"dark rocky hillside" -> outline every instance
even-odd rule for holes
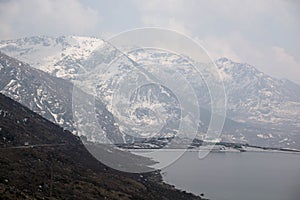
[[[5,96],[0,93],[0,195],[0,199],[202,199],[188,193],[175,190],[172,186],[162,183],[160,174],[156,172],[144,174],[135,174],[123,173],[112,169],[102,164],[93,157],[85,148],[80,139],[69,132],[43,118],[20,104]]]

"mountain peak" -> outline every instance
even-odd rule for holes
[[[228,62],[234,62],[226,57],[222,57],[218,59],[217,58],[216,62],[223,62],[221,63]]]
[[[226,57],[222,57],[216,60],[215,61],[216,66],[220,69],[227,68],[225,69],[230,69],[235,67],[235,66],[240,63],[238,63]]]
[[[247,72],[251,74],[256,74],[260,76],[264,74],[255,67],[246,63],[237,62],[225,57],[218,58],[220,59],[215,60],[215,63],[219,69],[222,69],[226,71],[226,72],[231,71],[239,72],[243,71]]]
[[[0,41],[0,51],[10,56],[18,59],[24,62],[29,64],[33,67],[41,70],[55,76],[66,79],[73,79],[80,68],[80,61],[88,58],[94,51],[102,46],[104,42],[102,39],[92,37],[70,36],[51,37],[45,36],[35,36],[31,37],[28,37],[15,40],[6,40]]]

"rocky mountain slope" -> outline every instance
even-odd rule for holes
[[[48,73],[54,76],[59,77],[66,79],[72,79],[77,73],[81,69],[80,61],[81,61],[90,56],[91,53],[103,44],[103,42],[101,39],[93,38],[70,36],[66,37],[64,36],[56,38],[49,37],[45,36],[37,36],[35,37],[30,37],[16,40],[0,41],[0,47],[1,51],[12,57],[19,59],[24,62],[29,64],[33,67],[39,69]]]
[[[248,64],[235,62],[226,58],[220,58],[215,62],[218,68],[224,78],[224,82],[228,99],[228,107],[227,107],[229,116],[234,119],[240,121],[247,121],[255,123],[274,124],[284,127],[292,126],[299,127],[300,123],[300,86],[288,80],[280,80],[269,76],[261,72],[254,67]]]
[[[202,199],[187,193],[176,190],[172,187],[161,182],[161,177],[158,172],[143,174],[129,174],[120,172],[112,169],[98,162],[85,148],[80,139],[69,132],[43,118],[20,104],[5,96],[0,93],[0,163],[1,167],[0,174],[0,193],[1,199]]]
[[[139,49],[131,52],[125,57],[120,51],[107,42],[100,39],[70,36],[56,38],[44,37],[33,37],[16,40],[0,41],[0,51],[27,62],[34,67],[49,73],[55,76],[70,80],[75,83],[79,78],[88,89],[95,88],[98,96],[108,107],[109,112],[116,114],[110,104],[116,84],[120,77],[130,77],[133,65],[150,66],[145,69],[155,72],[156,68],[151,66],[169,65],[166,69],[172,69],[186,78],[192,84],[202,108],[208,111],[208,118],[211,104],[209,91],[203,80],[199,79],[199,74],[194,70],[188,57],[160,50]],[[225,124],[224,139],[256,143],[263,145],[295,146],[299,144],[300,110],[300,86],[287,80],[279,80],[262,73],[253,66],[243,63],[238,63],[225,58],[221,58],[215,61],[217,70],[224,82],[227,101],[227,116],[232,123]],[[111,70],[95,74],[93,81],[82,81],[85,73],[96,67],[106,67],[117,55],[123,57],[107,70]],[[153,122],[153,116],[149,110],[142,108],[137,112],[133,111],[130,120],[144,121]],[[210,81],[214,78],[208,69],[202,72],[203,79]],[[172,77],[169,70],[158,72],[168,77]],[[170,112],[165,119],[170,119]],[[208,123],[210,119],[203,119]],[[202,111],[206,117],[206,111]],[[170,121],[176,122],[174,118]],[[163,130],[173,130],[167,128]]]
[[[204,82],[219,80],[223,80],[227,103],[226,108],[227,112],[222,136],[222,140],[236,142],[246,142],[254,144],[272,146],[281,146],[300,148],[299,142],[300,134],[299,130],[300,122],[300,86],[287,80],[280,80],[271,77],[261,72],[254,67],[244,63],[237,63],[226,58],[222,58],[215,61],[217,71],[220,77],[212,77],[214,74],[206,64],[198,63],[203,66],[203,70],[200,75],[191,64],[191,60],[183,55],[179,55],[161,50],[143,49],[139,49],[130,52],[128,56],[135,62],[140,64],[145,69],[156,75],[155,68],[159,68],[159,73],[165,76],[176,80],[175,73],[179,73],[190,83],[198,98],[200,105],[201,127],[205,129],[210,121],[211,98],[209,89]],[[126,71],[120,67],[118,71],[109,74],[113,80],[121,76],[131,76]],[[101,93],[105,93],[106,99],[110,96],[108,88],[113,88],[108,84],[115,82],[110,80],[107,83],[100,85]],[[163,70],[158,67],[163,65],[165,66]],[[113,77],[113,73],[118,74]],[[201,75],[203,79],[199,78]]]
[[[226,58],[219,58],[215,63],[221,80],[223,81],[227,99],[227,115],[234,120],[244,122],[251,123],[281,125],[287,127],[289,126],[300,127],[300,86],[288,80],[280,80],[267,75],[247,63],[238,63]],[[170,65],[189,79],[192,84],[198,89],[200,102],[204,104],[209,104],[209,91],[205,88],[204,83],[200,83],[196,77],[200,75],[192,68],[189,58],[182,55],[179,56],[169,52],[148,50],[141,49],[130,53],[130,56],[133,60],[142,65],[155,65]],[[211,79],[212,74],[209,68],[205,69],[205,66],[202,75],[206,81],[215,80],[219,78]],[[195,78],[198,82],[192,82]]]
[[[0,92],[10,97],[41,115],[52,122],[56,123],[74,133],[81,135],[81,133],[77,131],[77,126],[75,125],[72,110],[72,98],[73,84],[66,80],[54,77],[42,71],[30,67],[29,65],[0,53]],[[98,122],[106,132],[94,135],[90,140],[105,141],[108,139],[114,142],[123,142],[123,137],[115,123],[114,118],[101,101],[96,101],[96,109]]]

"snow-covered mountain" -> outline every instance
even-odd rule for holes
[[[74,133],[74,134],[83,135],[84,133],[79,132],[72,113],[72,98],[73,84],[66,80],[49,75],[49,74],[31,67],[27,64],[0,53],[0,93],[1,93],[13,99],[49,120]],[[108,139],[114,142],[123,142],[123,137],[115,123],[113,115],[107,110],[105,105],[100,101],[95,101],[95,110],[99,124],[105,132],[92,135],[87,139],[94,141],[103,142]],[[85,109],[80,107],[76,110]],[[82,123],[86,125],[84,121]]]
[[[225,58],[221,58],[215,61],[218,73],[223,81],[227,100],[227,117],[235,121],[226,120],[223,132],[223,139],[234,141],[246,141],[263,145],[274,145],[274,142],[279,144],[285,143],[287,146],[292,145],[299,144],[300,132],[300,86],[288,80],[280,80],[269,76],[261,72],[251,65],[244,63],[238,63]],[[151,68],[144,67],[149,71],[156,67],[163,65],[168,69],[164,75],[172,79],[172,73],[167,74],[169,70],[174,70],[186,78],[193,86],[201,106],[209,111],[211,103],[209,90],[204,81],[214,81],[218,79],[215,74],[211,73],[209,66],[205,66],[201,74],[205,80],[198,79],[199,73],[190,65],[191,60],[187,57],[160,50],[140,49],[130,52],[129,57],[137,63],[143,66],[150,66]],[[202,118],[202,122],[210,123],[204,118]],[[206,114],[206,118],[210,118],[211,114]],[[199,113],[205,113],[203,110]],[[159,73],[163,73],[160,69]]]
[[[288,80],[281,80],[268,76],[251,65],[244,63],[238,63],[226,58],[219,58],[215,63],[219,74],[224,84],[227,98],[227,115],[236,121],[277,125],[284,126],[289,126],[300,127],[300,86]],[[158,64],[171,65],[187,77],[198,88],[199,98],[203,104],[209,104],[208,88],[205,88],[204,83],[199,81],[195,82],[195,76],[199,76],[191,66],[187,59],[181,56],[177,56],[171,53],[145,50],[138,50],[140,51],[131,52],[131,58],[138,63],[152,65]],[[209,70],[203,69],[202,74],[205,79],[209,81],[212,75]]]
[[[0,51],[12,57],[20,60],[24,62],[29,64],[33,67],[39,69],[52,75],[58,77],[66,79],[73,79],[76,74],[77,74],[81,67],[80,62],[90,56],[91,53],[102,45],[103,45],[103,40],[95,38],[84,37],[70,36],[67,37],[63,36],[56,38],[45,36],[38,36],[34,37],[29,37],[21,39],[14,40],[0,41]]]
[[[300,127],[300,86],[288,80],[280,80],[269,76],[261,72],[251,65],[244,63],[238,63],[225,58],[221,58],[215,61],[220,73],[224,78],[224,82],[228,100],[228,115],[233,119],[240,121],[244,121],[256,123],[271,124],[275,124],[282,127]]]
[[[119,60],[104,73],[99,72],[90,80],[84,81],[82,74],[98,66],[105,66],[123,53],[104,40],[95,38],[71,36],[54,38],[44,36],[42,37],[33,37],[15,40],[0,41],[0,51],[28,63],[33,67],[58,77],[75,82],[79,77],[84,83],[84,87],[91,89],[96,87],[96,93],[103,102],[107,104],[109,110],[115,114],[110,104],[113,97],[113,90],[120,79],[125,77],[132,76],[132,70],[135,65],[150,66],[144,68],[153,73],[162,76],[177,78],[168,69],[174,70],[186,78],[191,84],[204,111],[207,119],[202,119],[203,124],[209,123],[210,111],[210,96],[209,91],[205,83],[194,69],[189,58],[183,55],[177,55],[161,50],[141,49],[129,52],[127,56]],[[300,134],[300,86],[287,80],[280,80],[269,76],[261,72],[254,67],[244,63],[238,63],[226,58],[221,58],[215,61],[217,70],[224,83],[227,100],[227,118],[225,124],[224,139],[254,142],[268,141],[267,144],[294,145],[300,141],[296,141]],[[153,122],[154,116],[152,112],[146,108],[146,104],[142,104],[138,100],[149,101],[145,98],[146,92],[140,92],[141,96],[135,98],[144,108],[132,106],[133,110],[130,120],[134,119],[140,122]],[[203,70],[202,75],[205,80],[214,80],[208,68]],[[157,90],[154,99],[164,100],[158,97],[162,91]],[[160,65],[169,66],[158,72]],[[159,107],[164,107],[162,102]]]

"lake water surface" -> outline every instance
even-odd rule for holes
[[[300,200],[300,154],[284,153],[247,152],[239,153],[211,153],[202,160],[198,159],[198,152],[186,152],[179,160],[162,170],[163,176],[166,182],[176,186],[176,188],[183,189],[198,194],[204,193],[207,198],[219,200]]]

